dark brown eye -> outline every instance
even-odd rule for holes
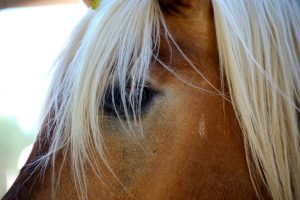
[[[127,108],[127,112],[129,116],[143,114],[145,111],[149,106],[153,100],[157,92],[152,89],[149,87],[145,87],[143,88],[137,88],[136,91],[137,94],[132,95],[132,96],[131,100],[129,96],[129,91],[125,93],[124,100],[125,100],[123,104],[123,102],[120,90],[119,88],[108,88],[107,92],[106,93],[104,102],[103,107],[105,113],[110,114],[123,118],[127,115],[125,111]],[[125,110],[124,104],[126,105],[126,109]]]

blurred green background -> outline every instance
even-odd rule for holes
[[[34,134],[25,134],[18,125],[16,120],[13,118],[4,117],[0,117],[0,159],[1,157],[0,163],[0,177],[1,185],[0,183],[1,194],[5,193],[7,186],[7,179],[10,174],[14,174],[14,172],[18,170],[18,165],[19,157],[24,148],[28,146],[33,142],[34,138]]]

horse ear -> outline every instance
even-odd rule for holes
[[[87,7],[91,7],[92,5],[92,0],[83,0],[83,1]]]
[[[99,5],[100,4],[100,0],[83,0],[84,2],[87,6],[93,8],[91,9],[96,9]]]

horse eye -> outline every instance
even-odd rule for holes
[[[142,109],[146,107],[151,101],[155,93],[154,91],[147,87],[144,87],[142,92],[141,101],[141,107]]]
[[[125,93],[125,102],[129,116],[132,116],[135,111],[135,115],[138,115],[137,111],[139,110],[142,112],[139,114],[143,114],[149,106],[153,100],[154,97],[157,92],[152,89],[148,87],[144,87],[141,92],[141,88],[137,88],[136,92],[140,92],[142,93],[139,95],[132,95],[137,98],[134,100],[135,104],[134,103],[133,107],[131,102],[130,104],[129,93]],[[108,114],[113,114],[114,116],[118,116],[124,118],[125,118],[125,109],[122,101],[120,89],[118,88],[113,88],[115,89],[108,88],[107,93],[106,91],[103,107],[104,112]]]

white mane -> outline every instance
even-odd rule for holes
[[[288,1],[274,0],[246,1],[214,0],[213,2],[216,30],[221,68],[221,73],[225,74],[236,114],[238,116],[243,133],[248,160],[249,169],[251,170],[250,165],[255,167],[255,171],[250,172],[254,174],[256,170],[260,177],[260,181],[264,181],[273,199],[300,199],[300,181],[299,116],[300,92],[300,2],[294,0]]]
[[[299,64],[300,46],[300,6],[298,1],[265,0],[253,1],[213,0],[216,29],[221,66],[221,74],[227,79],[233,104],[243,130],[249,165],[254,165],[257,169],[251,173],[258,171],[260,178],[268,188],[273,199],[300,199],[300,162],[298,114],[297,107],[300,102],[300,68]],[[102,141],[99,119],[105,91],[109,84],[118,84],[123,98],[126,92],[126,81],[129,76],[132,85],[131,94],[135,92],[136,85],[143,85],[155,50],[159,47],[160,27],[166,28],[157,0],[102,0],[99,8],[90,11],[73,32],[69,44],[58,60],[45,112],[47,114],[51,113],[55,116],[54,120],[55,128],[52,134],[48,133],[52,141],[49,151],[43,159],[44,166],[50,161],[54,162],[58,152],[62,152],[65,158],[70,155],[73,176],[80,199],[87,199],[87,185],[85,166],[87,162],[94,170],[95,174],[101,177],[97,172],[98,165],[93,157],[101,157],[105,165],[109,168],[109,164],[105,156]]]

